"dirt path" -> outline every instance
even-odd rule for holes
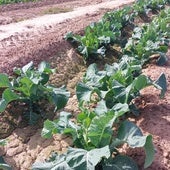
[[[50,80],[58,85],[65,84],[69,81],[69,87],[72,91],[76,83],[79,80],[83,73],[84,65],[82,59],[62,37],[69,31],[80,32],[86,26],[93,21],[99,20],[104,13],[114,7],[117,7],[125,3],[133,2],[133,0],[122,1],[96,0],[92,1],[88,0],[81,1],[77,0],[64,1],[60,0],[45,0],[41,2],[15,5],[11,5],[0,7],[1,14],[0,21],[0,72],[10,72],[14,66],[22,66],[32,60],[38,64],[40,61],[45,60],[49,61],[53,67],[58,67],[58,74]],[[168,134],[168,130],[170,126],[170,89],[168,85],[168,90],[164,100],[159,100],[158,93],[155,89],[149,88],[142,92],[141,114],[137,120],[137,123],[145,134],[149,133],[153,135],[154,142],[157,152],[153,165],[146,170],[170,170],[170,156],[170,139]],[[44,160],[53,150],[62,152],[71,143],[70,139],[65,136],[56,136],[55,139],[47,140],[41,138],[40,134],[41,130],[36,126],[29,127],[15,129],[13,133],[8,137],[9,141],[7,146],[4,148],[0,148],[0,155],[4,156],[6,161],[13,167],[13,170],[28,170],[29,168],[35,160]],[[166,73],[168,84],[170,81],[170,68],[169,70],[170,64],[169,62],[166,67],[158,67],[154,65],[150,65],[147,69],[144,70],[144,73],[150,76],[154,79],[162,72]],[[68,8],[73,10],[67,13],[51,15],[41,16],[44,10],[52,7]],[[136,152],[130,151],[129,154],[133,156],[138,162],[140,166],[140,170],[142,170],[143,159],[143,151]],[[65,110],[74,112],[77,108],[76,98],[74,95],[70,100]],[[29,18],[29,20],[25,20],[20,22],[14,23],[16,21]],[[40,16],[38,19],[34,17]]]

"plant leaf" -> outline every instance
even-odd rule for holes
[[[110,143],[113,131],[112,130],[112,126],[115,119],[113,115],[105,115],[103,116],[98,117],[100,116],[98,116],[94,117],[89,127],[88,132],[88,138],[90,139],[91,143],[97,147],[102,147],[108,145],[110,144],[108,143]]]
[[[166,55],[163,53],[161,53],[159,58],[158,58],[156,62],[158,64],[156,65],[162,66],[166,64],[167,60],[168,60]]]
[[[23,73],[26,74],[28,70],[31,70],[33,66],[33,61],[30,62],[26,65],[23,67],[22,68]]]
[[[144,75],[139,75],[133,82],[134,87],[139,91],[148,85],[147,77]]]
[[[34,163],[32,167],[32,170],[95,170],[95,166],[103,159],[101,158],[108,158],[110,157],[110,153],[109,148],[110,147],[106,146],[105,147],[88,151],[84,150],[85,149],[73,148],[69,147],[67,151],[67,153],[59,155],[58,154],[54,154],[57,155],[51,160],[44,162],[39,163],[39,162]]]
[[[89,151],[87,151],[83,149],[73,148],[69,148],[67,154],[66,161],[71,168],[75,170],[95,170],[95,166],[103,159],[101,158],[109,158],[110,156],[110,151],[108,146],[105,146],[105,147],[97,149],[93,149]]]
[[[167,85],[166,78],[164,73],[162,73],[158,79],[154,82],[153,83],[155,87],[161,90],[161,95],[160,93],[161,98],[163,98],[165,94],[165,93],[167,90]]]
[[[19,99],[19,96],[10,89],[8,87],[7,90],[6,88],[2,94],[2,98],[0,102],[0,112],[3,112],[6,108],[8,104],[12,101]]]
[[[64,107],[67,103],[68,99],[70,95],[71,94],[67,91],[66,90],[66,89],[62,87],[63,88],[55,88],[51,86],[47,86],[48,90],[50,90],[53,92],[49,93],[49,96],[48,96],[50,100],[55,106],[55,110],[58,110]]]
[[[133,148],[138,147],[144,147],[145,149],[146,156],[145,161],[145,165],[143,166],[147,167],[150,166],[154,158],[154,148],[153,146],[152,139],[151,135],[145,136],[144,137],[141,131],[136,125],[131,122],[127,121],[126,121],[122,123],[118,130],[118,133],[117,138],[121,141],[123,141],[129,144],[129,146]],[[148,149],[149,147],[149,151]]]
[[[55,159],[51,161],[51,160],[47,162],[35,162],[32,167],[32,170],[72,170],[72,168],[70,168],[65,160],[66,155],[65,154],[61,154],[61,155],[56,154],[55,158],[53,158]]]
[[[104,114],[107,113],[108,110],[106,106],[106,102],[104,100],[100,100],[102,101],[99,101],[95,109],[95,113],[99,116]]]
[[[144,168],[146,168],[150,166],[154,159],[155,152],[154,147],[152,140],[152,136],[150,135],[148,135],[146,140],[145,147],[144,145],[145,149],[146,156],[145,161]]]
[[[0,87],[4,87],[2,88],[6,87],[10,87],[11,86],[8,76],[5,74],[1,74],[0,72]]]
[[[113,106],[111,110],[115,111],[114,112],[115,117],[117,118],[123,115],[129,111],[129,107],[128,104],[124,103],[125,104],[119,103],[117,103],[117,104]]]
[[[72,113],[62,112],[61,111],[59,119],[53,121],[47,120],[44,122],[44,126],[41,134],[43,136],[41,137],[49,138],[54,134],[59,133],[63,133],[63,131],[67,128],[69,128],[69,120],[72,115],[70,114]]]
[[[103,170],[138,170],[137,164],[129,157],[124,155],[119,155],[114,158],[108,161],[105,161],[104,165],[103,166]]]
[[[51,69],[50,66],[50,64],[44,61],[43,61],[39,64],[38,69],[38,70],[40,73],[44,73],[49,74],[54,73],[55,69]]]
[[[78,83],[76,87],[76,92],[77,98],[79,102],[83,101],[88,102],[90,101],[93,90],[87,86],[83,83]]]

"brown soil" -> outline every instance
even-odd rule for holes
[[[76,113],[78,112],[77,102],[74,89],[76,82],[80,80],[87,66],[84,63],[82,59],[75,51],[70,44],[63,40],[63,37],[68,31],[81,32],[83,28],[93,21],[99,20],[105,11],[109,10],[108,6],[104,8],[104,4],[108,2],[108,0],[96,0],[92,1],[88,0],[81,1],[75,0],[45,0],[34,3],[9,5],[0,7],[1,14],[0,19],[0,32],[2,33],[0,36],[0,72],[11,73],[13,67],[22,66],[32,60],[37,64],[42,60],[46,60],[51,63],[52,67],[58,68],[57,74],[51,77],[51,82],[58,86],[65,84],[72,93],[72,97],[64,110]],[[25,170],[29,169],[33,162],[46,159],[52,150],[62,152],[73,142],[68,137],[59,135],[50,140],[43,139],[40,135],[42,125],[30,126],[23,126],[20,128],[16,128],[23,120],[17,115],[12,115],[13,112],[8,111],[10,119],[8,120],[2,113],[0,120],[5,124],[0,126],[8,134],[8,145],[0,149],[0,155],[3,155],[5,161],[11,165],[14,170]],[[170,169],[170,138],[168,135],[168,130],[170,126],[170,89],[168,85],[168,89],[164,99],[160,99],[158,91],[153,88],[148,88],[143,91],[140,101],[140,105],[141,115],[135,120],[142,130],[144,134],[152,134],[155,147],[157,151],[154,162],[147,170],[166,170]],[[43,22],[42,27],[34,27],[33,28],[29,21],[26,30],[12,34],[9,33],[16,24],[12,22],[16,22],[30,18],[29,19],[42,15],[43,11],[53,7],[72,9],[88,5],[101,4],[103,1],[102,8],[91,13],[88,9],[87,13],[77,17],[66,19],[58,23],[46,25]],[[168,83],[170,82],[170,77],[168,76],[170,73],[170,61],[165,67],[159,67],[154,65],[150,65],[142,71],[151,77],[155,80],[162,71],[166,74]],[[144,156],[143,155],[143,151],[139,150],[136,152],[131,150],[127,153],[132,156],[138,163],[141,170],[143,165]],[[122,2],[116,2],[115,7],[122,4]],[[4,137],[3,136],[0,129],[0,138]],[[21,21],[21,25],[28,21]],[[2,36],[6,36],[6,38],[1,38]],[[10,31],[6,31],[9,27]],[[170,57],[170,53],[168,53],[169,59]],[[58,116],[56,112],[54,116]],[[52,17],[50,14],[49,19]]]
[[[103,1],[101,0],[88,1],[68,0],[41,0],[43,1],[35,2],[23,3],[15,4],[11,4],[0,6],[0,15],[1,13],[0,20],[0,25],[7,24],[14,22],[18,22],[23,20],[32,18],[43,15],[45,11],[52,8],[69,9],[71,9],[79,7],[88,5],[93,4],[101,3]]]

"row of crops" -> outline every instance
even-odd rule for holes
[[[138,0],[133,6],[120,9],[105,14],[99,22],[93,23],[86,28],[83,35],[76,35],[72,33],[67,33],[66,38],[77,46],[78,51],[83,56],[86,61],[92,58],[99,58],[104,57],[111,48],[115,45],[120,49],[114,63],[105,65],[104,69],[99,70],[95,62],[89,66],[81,82],[76,85],[76,92],[80,113],[73,117],[74,114],[66,112],[61,112],[58,119],[53,121],[46,119],[42,132],[42,137],[49,138],[56,134],[62,134],[69,135],[73,141],[73,146],[68,148],[67,152],[62,154],[54,153],[49,159],[42,163],[33,163],[32,170],[51,170],[55,169],[80,170],[91,170],[128,169],[137,170],[138,166],[130,157],[120,154],[119,150],[126,142],[130,148],[144,148],[146,155],[144,166],[145,169],[153,163],[155,152],[151,135],[143,135],[138,126],[128,120],[129,116],[134,115],[136,116],[140,114],[138,109],[135,103],[135,99],[140,95],[140,91],[146,87],[153,86],[160,91],[160,98],[164,97],[167,87],[165,74],[162,73],[155,81],[142,74],[142,67],[151,60],[156,59],[156,63],[161,66],[165,64],[167,60],[166,54],[168,49],[170,34],[169,26],[170,20],[170,11],[168,7],[169,1],[163,0],[158,0],[144,1]],[[5,74],[0,74],[0,87],[2,90],[2,95],[0,103],[0,112],[4,112],[8,105],[14,102],[24,103],[28,108],[24,114],[30,124],[34,124],[43,115],[41,107],[43,102],[49,102],[55,106],[55,111],[65,107],[71,94],[64,88],[57,88],[49,84],[49,76],[55,72],[48,63],[42,61],[36,70],[31,62],[20,69],[14,69],[14,76],[10,77]],[[139,26],[134,20],[139,17],[152,15],[156,13],[151,22]],[[11,167],[3,163],[0,167]],[[5,141],[1,139],[0,144],[4,145]],[[128,28],[129,35],[126,34],[127,27]]]

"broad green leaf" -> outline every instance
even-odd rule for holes
[[[105,67],[106,72],[108,76],[112,76],[119,68],[119,64],[117,63],[113,63],[112,65],[106,64]]]
[[[154,149],[152,141],[152,139],[151,135],[145,136],[144,137],[141,131],[136,125],[131,122],[127,121],[126,121],[122,123],[118,130],[118,134],[117,137],[120,141],[124,141],[124,142],[128,143],[129,146],[133,148],[138,147],[144,147],[145,149],[146,157],[145,161],[145,165],[143,166],[147,167],[150,166],[154,158]],[[149,147],[149,151],[148,149]]]
[[[115,111],[114,112],[114,116],[117,118],[123,115],[129,111],[129,107],[128,104],[124,103],[125,104],[119,103],[115,105],[114,105],[111,110]]]
[[[20,79],[19,84],[20,82],[20,86],[15,89],[18,91],[19,91],[24,95],[28,97],[32,96],[31,95],[31,88],[33,84],[33,83],[30,78],[29,78],[25,76],[24,77]]]
[[[76,93],[78,101],[81,102],[81,101],[90,102],[91,98],[91,97],[93,90],[84,84],[82,83],[78,83],[76,87]]]
[[[84,110],[84,112],[82,112],[77,115],[77,119],[78,123],[82,123],[87,117],[90,117],[91,112],[88,110]],[[93,115],[92,119],[94,117]],[[89,112],[88,113],[88,111],[89,111]]]
[[[43,61],[39,64],[38,69],[38,70],[41,74],[42,73],[50,74],[55,72],[55,69],[51,69],[50,66],[50,64],[44,61]]]
[[[152,140],[152,136],[150,135],[146,137],[148,138],[147,139],[144,148],[145,146],[145,151],[146,155],[144,167],[145,168],[149,167],[152,163],[154,159],[155,152],[154,147]]]
[[[58,128],[57,121],[53,121],[47,120],[44,122],[44,126],[41,133],[41,136],[45,138],[49,138],[53,136],[52,135],[58,132]]]
[[[141,75],[139,76],[134,80],[133,85],[135,88],[136,89],[140,91],[142,89],[148,85],[148,81],[146,76],[145,75]]]
[[[143,147],[145,144],[146,140],[146,136],[143,136],[142,132],[141,131],[136,125],[131,122],[127,121],[126,121],[122,123],[118,130],[118,134],[117,137],[118,139],[128,143],[132,148],[139,147]]]
[[[156,62],[158,64],[156,65],[162,66],[166,64],[167,60],[168,60],[166,55],[161,53],[160,57],[158,58]]]
[[[96,108],[95,107],[95,112],[98,116],[103,115],[106,113],[107,113],[108,110],[106,106],[106,102],[104,100],[100,100],[102,101],[99,101]]]
[[[105,161],[103,167],[102,165],[103,169],[104,170],[138,170],[138,166],[137,165],[130,157],[123,155],[119,155],[114,158],[109,160],[107,160]]]
[[[162,99],[164,97],[165,93],[167,90],[167,86],[166,77],[164,73],[162,73],[158,79],[154,82],[153,83],[155,87],[161,90],[161,95],[160,95]]]
[[[99,149],[95,149],[88,151],[82,149],[76,148],[68,148],[67,153],[59,155],[58,154],[51,159],[45,162],[37,162],[33,164],[32,169],[33,170],[95,170],[95,166],[103,159],[101,158],[106,158],[106,159],[110,157],[110,153],[108,145],[104,147]]]
[[[2,94],[2,98],[0,102],[0,112],[3,112],[8,104],[12,101],[19,99],[19,96],[10,89],[8,87],[7,90],[6,88]]]
[[[2,98],[0,101],[0,112],[6,111],[5,110],[8,104],[6,100]]]
[[[116,80],[113,80],[112,83],[112,87],[111,87],[113,91],[114,95],[113,97],[117,99],[116,100],[123,103],[125,99],[126,94],[125,87],[125,86],[121,84],[121,83]]]
[[[40,79],[39,84],[45,85],[49,80],[50,77],[49,74],[43,73],[41,75],[41,81]]]
[[[30,62],[26,65],[23,67],[22,68],[23,73],[26,74],[28,70],[31,70],[33,66],[33,61]]]
[[[69,113],[65,112],[61,112],[60,115],[59,119],[53,121],[47,120],[44,122],[44,126],[41,134],[43,137],[48,138],[52,137],[52,135],[57,133],[61,133],[65,130],[63,129],[69,128],[69,120],[72,115]]]
[[[82,149],[74,148],[69,148],[67,153],[66,160],[66,161],[71,168],[75,170],[95,170],[95,166],[103,159],[101,158],[109,158],[110,156],[110,154],[109,147],[107,146],[104,147],[99,149],[95,149],[88,151]]]
[[[11,86],[8,76],[5,74],[1,74],[0,72],[0,88],[3,87],[3,88],[6,87],[11,87]]]
[[[55,110],[58,110],[64,107],[67,103],[68,99],[70,95],[71,94],[67,91],[66,90],[65,88],[55,88],[51,86],[47,86],[48,90],[52,91],[51,92],[48,97],[51,102],[55,105]]]
[[[58,154],[54,157],[56,158],[52,158],[55,160],[51,160],[47,162],[48,161],[44,162],[35,162],[32,166],[32,170],[71,170],[73,169],[69,167],[65,159],[66,159],[66,155],[65,154],[59,155]]]
[[[103,116],[98,116],[94,117],[89,127],[88,132],[88,138],[90,139],[91,143],[97,147],[102,147],[110,144],[113,132],[112,129],[113,121],[114,123],[115,119],[113,115],[105,115]]]
[[[64,37],[66,40],[73,39],[73,35],[74,36],[72,32],[68,32]]]
[[[88,80],[94,77],[94,75],[98,72],[97,65],[95,64],[91,64],[87,69],[85,76],[86,79]]]
[[[135,116],[139,116],[140,112],[139,108],[134,104],[132,102],[129,106],[130,112],[132,112]]]

